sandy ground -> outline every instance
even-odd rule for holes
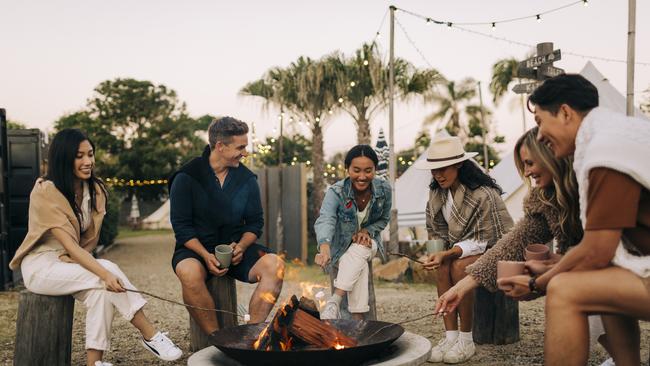
[[[180,301],[180,286],[169,265],[173,246],[173,238],[170,234],[122,239],[102,257],[117,263],[137,287],[164,297]],[[543,331],[543,300],[520,303],[521,341],[514,344],[503,346],[479,345],[475,356],[465,365],[541,365],[543,361],[542,353]],[[379,318],[385,321],[397,322],[431,313],[435,298],[435,287],[426,285],[414,285],[379,283],[376,288]],[[140,346],[137,330],[118,315],[113,324],[112,348],[105,356],[106,361],[119,365],[170,365],[155,358]],[[184,308],[155,299],[150,299],[145,309],[146,313],[159,329],[169,332],[170,336],[185,352],[183,358],[174,364],[185,365],[189,354],[188,314]],[[0,292],[0,365],[12,365],[15,331],[15,322],[18,303],[18,291]],[[326,284],[326,278],[314,268],[305,269],[298,266],[290,266],[280,300],[286,299],[289,295],[302,293],[299,281]],[[85,362],[84,339],[85,309],[77,303],[75,310],[72,365],[81,365]],[[442,322],[428,318],[403,325],[407,330],[425,336],[435,343],[443,333]],[[648,360],[648,346],[650,342],[650,324],[642,322],[642,360]],[[253,285],[238,284],[238,303],[247,306]],[[599,365],[606,357],[601,347],[597,346],[591,355],[590,365]]]

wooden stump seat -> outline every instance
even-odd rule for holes
[[[237,297],[235,280],[228,276],[212,277],[207,282],[208,289],[213,299],[217,309],[228,311],[233,313],[237,313]],[[208,337],[200,328],[190,315],[190,350],[194,352],[211,345]],[[220,328],[234,326],[238,326],[237,315],[220,312],[217,312],[217,320]]]
[[[73,314],[74,310],[74,299],[71,295],[63,296],[50,296],[34,294],[26,289],[20,292],[18,312],[16,323],[16,335],[14,353],[14,366],[40,366],[44,365],[53,366],[67,366],[71,364]]]

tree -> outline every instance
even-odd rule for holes
[[[517,78],[518,66],[518,61],[513,58],[498,60],[492,67],[492,74],[491,81],[489,85],[490,92],[493,94],[493,101],[497,106],[502,98],[509,90],[511,83],[517,79],[520,83],[521,79]],[[522,121],[524,132],[526,129],[526,124],[525,117],[526,113],[523,94],[519,94],[519,99],[522,112]]]
[[[293,163],[301,163],[309,161],[310,166],[312,161],[310,161],[312,142],[304,136],[299,134],[296,134],[290,137],[283,135],[283,164],[290,165]],[[258,166],[273,166],[278,165],[278,156],[279,140],[268,136],[265,141],[256,147],[255,157],[255,161],[259,163]]]
[[[64,116],[55,122],[55,129],[78,128],[84,130],[95,143],[97,151],[96,156],[99,175],[105,177],[115,177],[138,180],[165,179],[185,161],[199,154],[206,143],[195,133],[206,124],[209,117],[205,116],[197,121],[187,114],[185,104],[178,100],[174,91],[162,85],[155,85],[151,82],[132,79],[116,79],[103,82],[97,86],[85,109]],[[152,198],[160,196],[165,190],[164,185],[153,185],[138,192],[139,197]]]
[[[351,58],[338,53],[328,57],[325,62],[329,63],[336,72],[338,101],[342,110],[346,112],[354,119],[357,130],[357,144],[370,144],[370,122],[374,115],[386,107],[389,102],[389,65],[381,59],[375,43],[371,44],[363,44]],[[396,99],[405,101],[417,95],[422,95],[430,90],[433,84],[443,79],[435,69],[419,70],[406,60],[398,58],[395,61],[395,75]]]
[[[457,83],[454,81],[446,81],[442,89],[443,93],[437,92],[433,92],[426,96],[425,101],[432,103],[438,106],[437,110],[425,118],[424,124],[427,125],[437,121],[443,121],[445,128],[451,135],[460,137],[465,141],[468,135],[467,114],[472,112],[473,108],[479,108],[469,103],[476,95],[476,83],[473,79],[469,78]]]
[[[323,128],[334,111],[336,99],[336,74],[332,64],[322,60],[314,60],[308,57],[301,56],[286,68],[272,68],[263,77],[244,86],[239,93],[245,96],[256,96],[264,99],[264,109],[272,105],[286,110],[307,123],[312,133],[312,153],[311,160],[313,167],[313,196],[314,210],[318,211],[322,202],[325,188],[324,175]],[[315,212],[316,217],[319,212]]]
[[[27,128],[25,124],[21,122],[9,120],[7,120],[7,129],[25,129]]]

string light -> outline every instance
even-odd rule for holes
[[[536,15],[536,19],[539,24],[541,21],[541,17],[538,13],[538,15]]]
[[[339,97],[341,98],[338,98],[338,102],[341,103],[343,103],[343,98]]]
[[[169,181],[166,179],[147,179],[141,180],[113,178],[105,178],[104,181],[107,185],[112,186],[129,186],[133,187],[136,186],[140,187],[144,186],[161,185],[166,185]]]
[[[368,66],[369,63],[368,60],[364,60],[363,63],[364,66]]]
[[[496,25],[493,21],[492,26],[492,27],[493,32],[496,28]]]
[[[583,3],[584,7],[588,7],[588,0],[583,0]]]
[[[351,81],[350,84],[351,87],[353,87],[357,84],[353,81]]]

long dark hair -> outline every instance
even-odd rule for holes
[[[361,156],[369,158],[373,163],[376,170],[379,163],[377,154],[371,146],[367,145],[360,144],[353,147],[349,150],[345,157],[344,162],[345,169],[349,168],[353,159]]]
[[[462,164],[458,171],[458,179],[463,185],[472,190],[476,189],[483,186],[495,189],[502,195],[503,191],[494,179],[485,173],[473,162],[469,160],[466,160],[461,163]],[[436,180],[432,178],[430,185],[431,190],[439,189],[440,187]]]
[[[57,189],[65,196],[78,219],[81,223],[81,210],[77,205],[75,200],[74,185],[75,176],[73,171],[76,158],[80,144],[84,141],[88,141],[95,152],[95,145],[83,132],[77,129],[63,129],[56,134],[52,140],[49,148],[48,159],[48,167],[45,179],[52,181]],[[103,182],[95,176],[94,170],[91,170],[91,177],[87,180],[91,201],[91,208],[97,212],[96,199],[95,183],[97,183],[107,198],[107,191]]]

